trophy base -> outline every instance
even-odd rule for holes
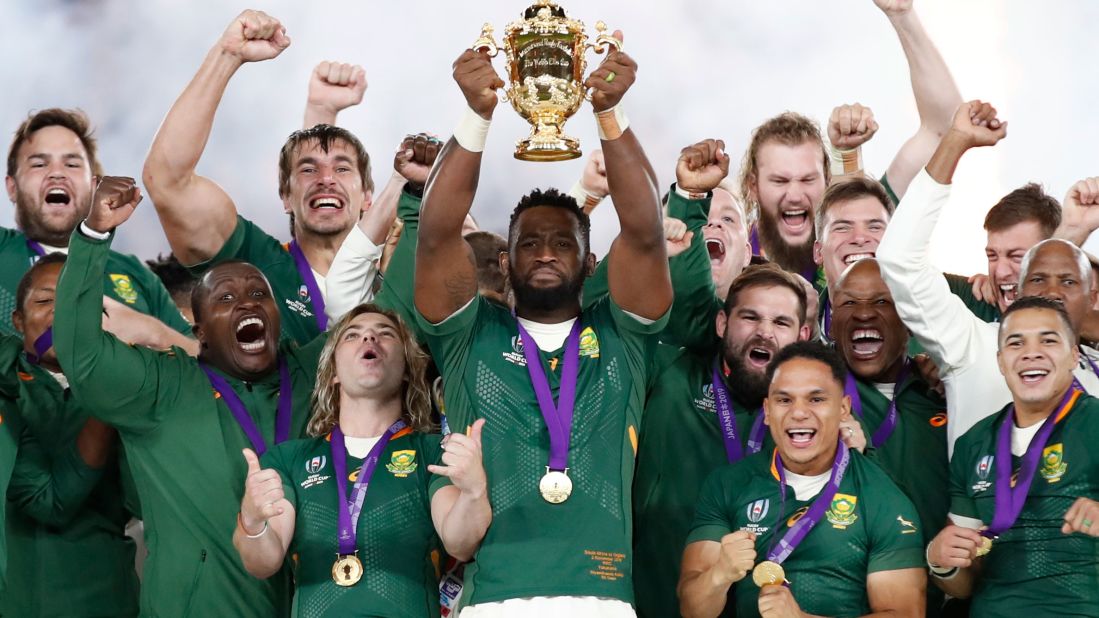
[[[562,161],[579,158],[582,153],[579,146],[579,141],[573,138],[563,137],[551,139],[532,137],[517,142],[514,157],[518,160],[547,162]]]

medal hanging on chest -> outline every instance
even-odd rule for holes
[[[568,477],[568,456],[578,377],[580,320],[577,318],[567,339],[563,354],[562,373],[559,388],[558,400],[554,402],[553,396],[536,342],[521,324],[517,324],[529,375],[535,391],[540,410],[547,426],[550,445],[548,466],[539,483],[539,492],[546,501],[552,504],[564,503],[571,495],[573,488],[572,480]]]
[[[333,428],[330,441],[332,458],[338,496],[338,553],[331,572],[333,580],[338,586],[346,587],[355,585],[363,577],[363,566],[357,555],[357,525],[362,509],[369,484],[379,460],[387,445],[394,435],[406,427],[404,420],[398,420],[386,430],[364,459],[362,467],[353,487],[351,499],[347,498],[347,453],[344,436],[338,425]]]

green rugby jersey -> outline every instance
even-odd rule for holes
[[[293,557],[295,584],[294,615],[304,617],[319,616],[411,618],[438,617],[440,609],[438,580],[431,554],[440,548],[430,511],[428,464],[438,463],[440,436],[420,433],[406,429],[397,433],[382,452],[370,482],[356,530],[357,549],[364,571],[361,581],[350,587],[336,586],[330,573],[338,550],[338,499],[329,437],[294,440],[276,446],[263,457],[262,466],[277,470],[282,477],[285,495],[296,511],[295,533],[289,549]],[[346,487],[349,499],[364,460],[348,455]]]
[[[681,349],[660,344],[653,360],[653,366],[663,370],[653,376],[642,420],[633,490],[635,527],[633,580],[638,614],[646,618],[661,618],[680,615],[676,591],[683,549],[690,530],[702,483],[712,471],[728,463],[716,409],[712,378],[713,357],[698,356]],[[758,410],[746,408],[736,397],[737,393],[729,389],[739,441],[744,447]],[[765,435],[764,450],[773,443],[768,431]]]
[[[1023,509],[1015,525],[994,541],[991,553],[981,561],[981,570],[972,596],[971,616],[1045,616],[1054,611],[1059,616],[1099,616],[1099,544],[1096,539],[1080,533],[1062,535],[1063,516],[1078,497],[1098,499],[1099,469],[1094,453],[1099,440],[1099,401],[1083,394],[1065,419],[1056,425],[1044,449]],[[1008,417],[1009,406],[994,415],[982,420],[957,441],[951,463],[951,513],[977,519],[989,524],[993,521],[997,465],[996,440],[998,430]],[[1010,464],[1016,472],[1022,458],[1013,456]]]
[[[105,271],[102,275],[104,294],[142,313],[155,317],[180,333],[191,335],[191,327],[183,317],[159,279],[136,257],[111,251],[107,260]],[[26,236],[21,231],[0,227],[0,333],[17,334],[12,324],[11,316],[16,307],[16,293],[19,282],[23,275],[39,257],[28,245]]]
[[[849,466],[828,511],[783,564],[791,592],[804,613],[835,617],[860,616],[870,612],[866,584],[869,573],[910,568],[925,568],[924,548],[917,514],[911,502],[876,464],[851,450]],[[740,529],[756,533],[757,563],[766,559],[767,553],[812,501],[797,501],[793,489],[787,486],[783,510],[777,472],[773,469],[773,450],[765,450],[734,464],[719,468],[708,477],[700,492],[697,512],[687,542],[719,541],[725,535]],[[726,606],[724,615],[744,618],[758,616],[758,589],[750,574],[732,586],[735,607]]]
[[[110,243],[87,238],[77,231],[71,239],[70,256],[58,284],[57,305],[70,308],[55,315],[54,346],[78,402],[92,413],[118,429],[140,497],[148,552],[142,584],[141,614],[165,616],[280,616],[288,614],[290,597],[288,568],[268,580],[258,580],[245,571],[232,543],[247,467],[240,450],[252,445],[195,360],[178,349],[164,353],[123,344],[102,330],[97,286]],[[309,400],[314,385],[317,359],[324,338],[304,347],[284,341],[280,350],[290,370],[293,399],[290,437],[302,437],[310,412]],[[268,445],[273,445],[279,385],[278,371],[263,379],[249,384],[223,374],[246,407]]]
[[[59,505],[72,497],[50,496],[41,490],[50,483],[51,469],[17,466],[8,491],[9,511],[7,524],[9,555],[9,588],[0,607],[4,616],[64,616],[81,615],[137,616],[139,587],[134,565],[135,545],[124,533],[130,517],[124,506],[119,458],[115,457],[101,470],[90,469],[75,451],[76,440],[89,416],[68,390],[64,388],[45,370],[24,360],[15,369],[19,379],[18,405],[26,432],[30,432],[51,461],[66,462],[74,481],[84,484],[75,489],[83,499],[66,509]],[[59,580],[67,582],[65,586],[57,586]]]
[[[6,496],[10,480],[16,460],[20,438],[23,433],[22,423],[18,413],[18,409],[13,400],[5,395],[0,395],[0,496]],[[4,532],[7,508],[0,508],[0,534],[0,604],[6,601],[6,572],[8,559],[7,536]]]
[[[493,520],[473,562],[465,571],[464,605],[535,596],[595,596],[632,602],[631,559],[631,482],[633,477],[636,437],[642,414],[649,354],[667,317],[646,325],[627,315],[608,296],[581,313],[578,380],[568,462],[574,489],[566,502],[554,505],[545,501],[539,493],[539,479],[545,474],[549,456],[549,437],[526,366],[514,316],[508,310],[479,297],[437,326],[419,318],[443,377],[448,425],[455,431],[463,431],[478,418],[485,418],[483,449]],[[562,349],[540,355],[555,399],[560,379]]]
[[[420,342],[424,341],[423,333],[418,324],[414,303],[414,285],[415,257],[418,240],[419,210],[421,203],[421,198],[410,193],[406,189],[401,192],[398,204],[397,216],[403,221],[402,234],[391,256],[386,272],[382,277],[381,288],[375,296],[373,303],[398,313]]]

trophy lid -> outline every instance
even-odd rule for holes
[[[538,15],[539,11],[545,8],[549,9],[551,16],[558,18],[565,18],[566,16],[564,9],[550,0],[540,0],[527,8],[524,12],[524,19],[535,19]]]

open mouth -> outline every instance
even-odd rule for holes
[[[360,357],[361,360],[370,361],[374,361],[380,359],[380,355],[377,349],[373,346],[367,346]]]
[[[845,257],[843,261],[845,265],[849,265],[861,260],[866,259],[872,259],[875,257],[875,253],[871,252],[865,253],[859,253],[851,254]]]
[[[342,200],[334,196],[325,195],[316,197],[309,202],[310,208],[314,210],[342,210],[344,207]]]
[[[1006,304],[1010,305],[1016,299],[1018,290],[1018,284],[1001,284],[999,287],[1000,293]]]
[[[1039,369],[1031,369],[1020,372],[1019,375],[1022,381],[1026,385],[1034,385],[1039,383],[1049,374],[1049,370]]]
[[[793,232],[802,232],[807,226],[809,218],[808,214],[808,209],[802,208],[783,211],[780,213],[780,217],[786,227]]]
[[[774,355],[773,351],[765,347],[756,346],[749,348],[747,356],[748,363],[758,368],[766,368],[770,362]]]
[[[237,324],[235,331],[236,340],[240,348],[246,352],[252,353],[260,351],[264,349],[266,345],[266,327],[262,320],[257,317],[246,317]]]
[[[857,329],[851,336],[851,341],[853,354],[857,359],[864,360],[873,358],[880,353],[884,345],[884,340],[881,333],[878,329]]]
[[[56,187],[48,190],[45,197],[46,204],[65,205],[70,204],[72,199],[68,191],[60,187]]]
[[[726,249],[724,244],[720,239],[714,238],[705,239],[705,244],[712,266],[720,265],[724,260],[726,253]]]
[[[793,429],[789,429],[785,432],[790,442],[795,446],[802,447],[810,445],[817,434],[816,430],[804,428],[797,428]]]

